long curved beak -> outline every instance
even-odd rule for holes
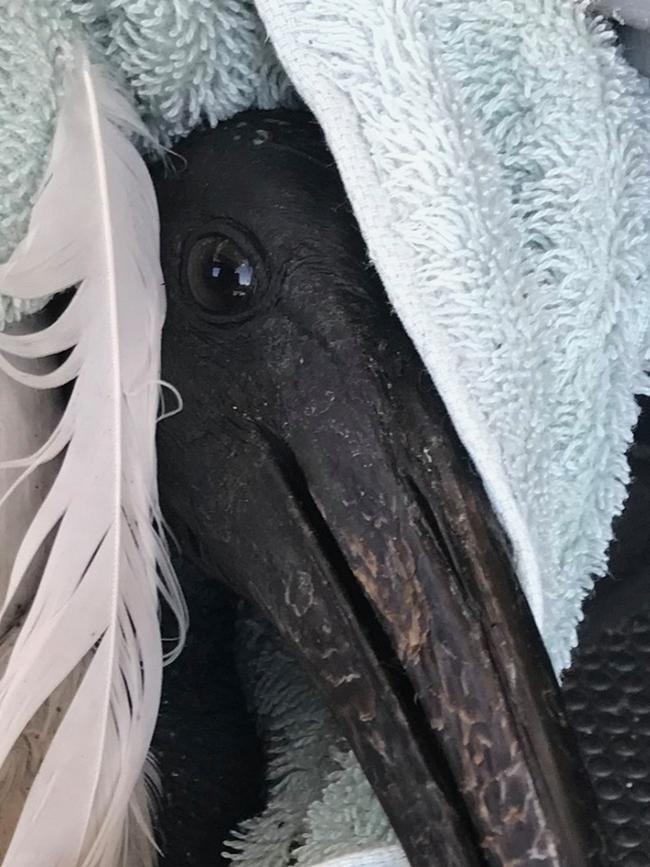
[[[238,513],[233,526],[248,528],[246,543],[232,562],[238,590],[244,588],[299,654],[333,710],[386,811],[412,867],[543,864],[549,867],[586,867],[598,862],[599,840],[594,830],[596,808],[562,708],[558,686],[513,568],[510,551],[481,484],[437,394],[428,391],[425,401],[405,386],[395,395],[381,397],[381,412],[370,418],[365,402],[346,401],[342,413],[308,413],[286,438],[258,427],[251,448],[251,490],[243,483],[229,508]],[[269,490],[273,509],[259,506]],[[214,559],[222,573],[224,557]],[[162,480],[172,472],[167,461]]]
[[[284,585],[280,605],[275,591],[265,606],[285,635],[297,645],[335,710],[413,865],[543,864],[576,867],[593,863],[600,845],[592,829],[596,812],[589,795],[590,789],[562,711],[557,683],[514,571],[508,547],[481,484],[438,396],[429,394],[426,401],[386,399],[383,429],[353,416],[348,403],[343,424],[328,422],[293,435],[290,446],[270,438],[269,449],[306,529],[324,562],[293,570]],[[363,449],[346,448],[354,432],[363,438]]]

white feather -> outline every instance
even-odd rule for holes
[[[146,758],[158,711],[163,657],[158,617],[158,591],[172,604],[184,633],[185,613],[162,537],[156,486],[155,423],[158,403],[159,347],[165,305],[158,246],[158,220],[154,194],[147,169],[127,135],[146,133],[125,99],[91,67],[85,54],[78,50],[69,71],[46,178],[32,212],[28,235],[0,271],[0,292],[28,299],[74,286],[79,287],[67,308],[54,324],[30,335],[0,335],[0,367],[17,381],[36,389],[51,389],[75,380],[63,417],[45,444],[29,457],[3,462],[26,479],[36,468],[64,453],[60,468],[50,490],[18,548],[0,616],[6,615],[35,557],[55,531],[46,566],[0,683],[0,767],[32,718],[62,682],[83,660],[88,667],[48,748],[22,811],[2,867],[114,867],[123,863],[127,825],[145,822],[144,811],[132,801]],[[16,358],[38,358],[68,351],[67,358],[49,373],[29,371]],[[5,508],[18,481],[0,501]]]

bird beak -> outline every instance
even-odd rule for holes
[[[516,576],[509,548],[475,470],[432,386],[402,381],[400,389],[378,388],[371,409],[362,397],[330,402],[329,411],[300,408],[285,438],[259,427],[248,461],[254,488],[239,487],[228,508],[236,513],[235,530],[247,537],[228,569],[222,532],[201,553],[204,568],[240,575],[235,584],[256,602],[299,656],[331,707],[384,807],[412,867],[528,864],[534,852],[543,864],[586,867],[599,845],[593,828],[596,812],[578,754],[564,716],[557,683]]]
[[[479,479],[437,395],[430,387],[425,395],[402,379],[399,389],[378,389],[374,415],[363,401],[346,401],[339,418],[336,409],[325,415],[326,422],[292,426],[291,444],[269,443],[307,536],[320,552],[316,562],[296,568],[283,584],[283,604],[266,606],[285,635],[297,645],[340,719],[365,771],[384,806],[413,867],[437,864],[528,864],[533,852],[544,852],[546,864],[586,865],[599,846],[591,831],[595,813],[584,773],[563,715],[557,683],[514,571],[510,551]]]

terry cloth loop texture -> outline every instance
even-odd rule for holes
[[[396,846],[392,846],[379,849],[374,849],[322,862],[314,867],[408,867],[408,863],[402,850]]]
[[[68,0],[71,12],[82,22],[91,41],[132,89],[145,120],[163,144],[168,144],[205,122],[211,126],[249,108],[267,109],[293,101],[293,91],[266,35],[252,0],[186,0],[171,2],[150,0]]]
[[[27,227],[35,192],[40,184],[57,112],[62,73],[72,39],[72,23],[59,4],[26,2],[22,0],[8,0],[2,7],[2,24],[0,28],[0,261],[6,260],[22,237]],[[0,299],[0,329],[6,321],[13,321],[21,312],[35,309],[35,305],[12,299]]]
[[[267,806],[260,815],[243,823],[226,846],[225,857],[241,867],[318,867],[325,862],[348,867],[407,867],[405,856],[371,787],[321,696],[273,631],[261,620],[252,616],[241,619],[238,629],[238,654],[240,673],[259,723],[260,733],[267,744],[269,793]]]
[[[650,184],[649,106],[647,85],[619,56],[610,29],[567,0],[342,0],[334,5],[324,0],[258,0],[258,6],[279,56],[295,85],[323,126],[371,254],[391,300],[428,367],[513,544],[520,576],[558,673],[568,662],[583,599],[595,576],[604,573],[612,519],[622,509],[629,472],[625,454],[638,413],[634,394],[647,391],[650,243],[648,220]]]

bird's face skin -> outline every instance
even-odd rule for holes
[[[503,686],[516,668],[497,661],[505,646],[495,610],[483,607],[484,560],[500,575],[511,573],[503,545],[485,530],[486,501],[421,361],[389,303],[368,257],[332,160],[310,115],[259,111],[243,115],[208,132],[196,133],[180,148],[180,169],[155,176],[161,216],[161,250],[168,295],[168,315],[163,338],[163,378],[180,389],[184,410],[159,426],[159,474],[163,510],[188,559],[257,603],[302,658],[338,715],[406,850],[413,867],[479,865],[488,849],[496,863],[524,864],[533,838],[537,853],[552,845],[550,828],[567,821],[565,814],[549,819],[536,801],[535,784]],[[517,813],[517,833],[492,835],[494,826]],[[393,264],[403,280],[411,280],[408,256]],[[523,606],[509,584],[501,605]],[[502,784],[491,785],[498,769],[504,770]],[[474,541],[462,548],[456,540],[467,537]]]

